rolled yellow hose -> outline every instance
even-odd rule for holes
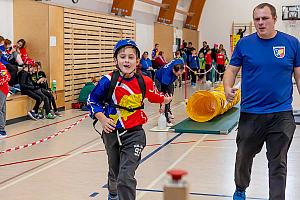
[[[205,122],[210,120],[217,116],[222,114],[229,110],[230,109],[240,101],[240,88],[236,93],[236,95],[233,101],[229,103],[226,102],[226,99],[224,91],[223,85],[220,85],[212,91],[199,91],[195,92],[192,96],[189,97],[187,104],[186,110],[189,117],[193,120],[199,122]]]

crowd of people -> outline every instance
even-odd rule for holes
[[[16,93],[21,92],[22,95],[26,95],[35,100],[35,104],[32,110],[28,111],[28,115],[31,119],[36,120],[45,118],[49,119],[53,119],[57,116],[62,116],[58,111],[54,97],[52,92],[48,85],[46,74],[41,70],[42,64],[36,61],[28,56],[26,48],[26,41],[23,39],[18,40],[14,46],[10,40],[0,36],[0,67],[1,71],[0,84],[0,137],[6,137],[5,125],[6,121],[6,100],[7,96],[13,95]],[[41,109],[40,107],[43,102],[43,106]]]

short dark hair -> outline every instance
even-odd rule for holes
[[[176,64],[176,66],[175,64],[173,68],[175,72],[179,72],[177,71],[182,70],[184,69],[184,66],[181,64]]]
[[[0,36],[0,42],[4,41],[6,39],[2,36]]]
[[[253,9],[253,18],[254,16],[254,11],[257,9],[263,9],[264,7],[268,7],[271,11],[271,16],[272,14],[273,18],[277,18],[276,8],[272,5],[268,3],[262,3],[258,5]]]
[[[189,42],[187,43],[192,45],[192,42]]]
[[[12,42],[8,39],[5,39],[4,41],[4,45],[10,45],[11,43]]]

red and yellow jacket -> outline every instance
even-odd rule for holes
[[[92,118],[98,112],[102,112],[108,117],[114,120],[116,125],[117,130],[122,128],[127,129],[146,123],[148,119],[144,111],[142,110],[137,110],[132,112],[122,109],[115,108],[115,107],[110,105],[106,106],[103,103],[106,99],[108,92],[112,75],[111,73],[103,77],[102,77],[97,85],[88,97],[87,104],[90,110],[91,116]],[[123,79],[120,85],[119,84],[122,78],[121,75],[119,78],[113,94],[111,104],[115,104],[126,107],[130,107],[135,108],[141,106],[143,100],[141,91],[136,77],[134,76],[128,79],[126,78]],[[149,102],[154,103],[163,103],[164,99],[164,95],[162,93],[158,92],[153,83],[152,79],[146,76],[143,76],[146,88],[145,98],[147,98]]]

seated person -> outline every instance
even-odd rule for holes
[[[25,64],[33,66],[35,65],[35,61],[32,59],[28,57],[27,51],[25,47],[26,43],[27,42],[23,39],[21,39],[16,43],[16,47],[14,48],[18,49],[19,52],[22,60],[24,64]]]
[[[164,52],[162,51],[160,51],[154,61],[155,65],[155,67],[153,68],[158,69],[162,67],[167,64],[167,62],[164,56]]]
[[[9,60],[9,55],[6,50],[8,49],[8,41],[10,40],[4,40],[1,42],[0,40],[0,50],[1,54],[0,58],[0,62],[5,65],[7,69],[11,76],[11,80],[7,83],[9,83],[9,86],[14,86],[18,81],[17,75],[18,71],[18,66],[15,65],[10,63]],[[0,39],[3,38],[2,36]]]
[[[88,108],[86,107],[87,103],[87,99],[89,95],[95,87],[96,82],[97,82],[95,77],[92,77],[91,80],[91,82],[87,82],[83,88],[81,90],[79,95],[79,99],[78,100],[80,104],[81,102],[81,106],[82,110],[88,111]]]
[[[151,78],[152,78],[152,72],[150,71],[153,71],[152,64],[151,60],[148,57],[148,53],[149,52],[145,51],[142,56],[141,60],[140,61],[142,74],[147,76]]]
[[[25,65],[23,69],[18,74],[21,91],[21,95],[26,95],[30,97],[36,101],[34,106],[32,110],[28,112],[29,117],[34,120],[37,120],[44,117],[44,116],[38,114],[40,104],[44,101],[44,106],[46,113],[46,118],[49,119],[54,119],[55,117],[50,111],[50,105],[48,97],[43,94],[40,87],[36,85],[35,84],[32,80],[32,76],[33,68],[31,65]]]
[[[33,83],[34,81],[35,86],[38,86],[43,94],[46,95],[49,100],[49,102],[52,114],[58,116],[62,116],[58,111],[55,99],[50,89],[49,88],[46,75],[41,69],[41,64],[40,62],[36,62],[36,64],[33,70],[32,77]]]

